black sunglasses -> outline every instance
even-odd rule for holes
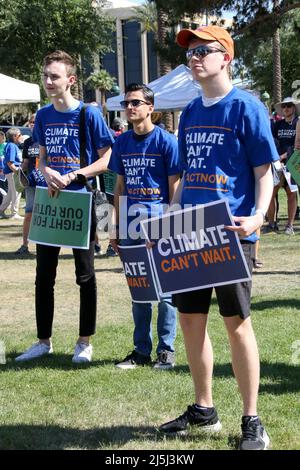
[[[221,52],[223,53],[226,52],[214,47],[210,47],[205,45],[201,45],[195,48],[191,49],[190,49],[186,51],[186,55],[187,61],[191,60],[191,59],[193,56],[199,59],[202,58],[203,58],[212,53]]]
[[[125,100],[120,102],[121,107],[124,109],[128,108],[129,104],[130,105],[135,108],[136,107],[141,106],[139,105],[145,104],[150,105],[151,103],[138,99],[135,99],[131,100]]]
[[[290,108],[294,106],[294,104],[292,103],[285,103],[281,105],[282,110],[283,109],[287,107],[288,108]]]

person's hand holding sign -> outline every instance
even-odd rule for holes
[[[48,186],[48,193],[50,197],[56,197],[58,194],[59,190],[63,189],[66,187],[66,183],[63,177],[59,172],[48,167],[46,167],[44,171],[44,175],[46,182]]]

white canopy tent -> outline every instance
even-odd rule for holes
[[[146,85],[153,90],[155,97],[155,106],[154,104],[155,111],[177,111],[181,110],[191,101],[195,98],[201,95],[201,88],[199,84],[193,80],[190,69],[186,65],[181,64],[169,73]],[[124,93],[115,97],[109,98],[106,103],[108,111],[121,111],[120,101],[124,100]]]
[[[0,105],[5,105],[23,103],[27,103],[40,102],[40,90],[38,85],[29,83],[16,79],[10,77],[0,73]]]

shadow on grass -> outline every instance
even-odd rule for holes
[[[20,425],[6,425],[0,426],[0,448],[8,450],[36,450],[41,449],[56,450],[60,450],[68,448],[95,449],[104,449],[108,446],[121,446],[132,440],[146,440],[157,441],[156,430],[154,427],[140,426],[127,426],[123,425],[107,427],[103,427],[87,429],[69,428],[56,425]]]
[[[99,269],[95,268],[95,272],[98,273],[105,272],[120,273],[124,272],[124,271],[123,267],[118,267],[116,268],[107,268],[101,269],[101,268]]]
[[[254,274],[256,276],[276,275],[299,275],[300,273],[300,271],[290,270],[292,271],[281,271],[275,270],[277,271],[260,271],[256,270]]]
[[[300,392],[300,367],[295,365],[291,365],[284,363],[270,363],[262,360],[261,365],[261,382],[259,390],[261,394],[263,393],[267,393],[275,395],[280,395],[288,393]],[[214,367],[214,377],[225,378],[234,377],[231,364],[229,362],[225,364],[216,364]],[[182,366],[176,366],[173,371],[167,371],[172,374],[181,373],[189,373],[189,369],[187,365]]]
[[[11,450],[46,450],[81,449],[90,450],[94,449],[101,450],[105,450],[109,447],[119,448],[129,442],[136,441],[158,442],[163,441],[167,438],[158,432],[156,427],[152,426],[132,426],[120,425],[87,429],[69,428],[56,425],[33,425],[17,424],[15,425],[4,425],[0,426],[0,449]],[[204,440],[218,440],[222,437],[218,435],[208,435],[197,433],[192,433],[185,436],[181,436],[180,440],[187,441],[191,439],[199,441]],[[167,441],[175,441],[178,437],[168,437]],[[229,442],[229,446],[233,448],[234,442]]]
[[[4,372],[10,370],[22,371],[23,370],[28,370],[36,368],[43,368],[55,370],[56,369],[64,370],[85,369],[97,367],[104,367],[108,365],[114,365],[116,361],[110,358],[99,360],[94,360],[90,363],[74,364],[72,361],[73,354],[55,354],[35,359],[28,361],[20,362],[16,362],[15,359],[20,353],[15,353],[7,354],[7,363],[0,366],[0,372]]]
[[[256,302],[251,301],[251,310],[260,311],[262,311],[268,309],[275,309],[294,308],[299,310],[300,308],[300,300],[296,298],[278,299],[279,298],[276,299],[264,300]]]
[[[296,365],[291,365],[284,363],[273,363],[261,361],[261,376],[260,393],[267,393],[275,395],[280,395],[288,393],[300,392],[300,367]],[[50,370],[63,370],[67,371],[109,366],[114,369],[116,359],[107,358],[100,360],[96,360],[87,364],[73,364],[71,361],[73,355],[61,354],[55,354],[50,357],[44,357],[30,361],[19,363],[13,361],[18,354],[7,354],[8,362],[0,366],[0,372],[13,371],[20,372],[37,368],[39,369],[44,368]],[[231,363],[225,363],[214,365],[214,378],[233,378],[233,373]],[[172,370],[165,371],[164,374],[170,374],[170,379],[182,373],[190,374],[188,365],[178,365]],[[149,366],[149,373],[153,372]],[[120,370],[120,378],[122,372]]]
[[[19,261],[20,259],[24,260],[25,259],[31,260],[35,258],[35,253],[31,253],[22,255],[16,255],[15,252],[0,252],[0,260],[8,260]],[[19,246],[16,247],[16,251],[20,246],[20,243]]]

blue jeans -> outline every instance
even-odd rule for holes
[[[134,331],[133,335],[134,349],[139,353],[146,356],[150,356],[152,351],[152,303],[140,303],[132,302],[132,311],[134,323]],[[164,297],[158,302],[158,313],[157,324],[158,344],[156,350],[157,354],[165,350],[174,352],[174,343],[176,335],[176,308],[173,306],[171,297]],[[128,238],[121,240],[121,245],[126,246],[143,244],[145,240],[132,240]]]

